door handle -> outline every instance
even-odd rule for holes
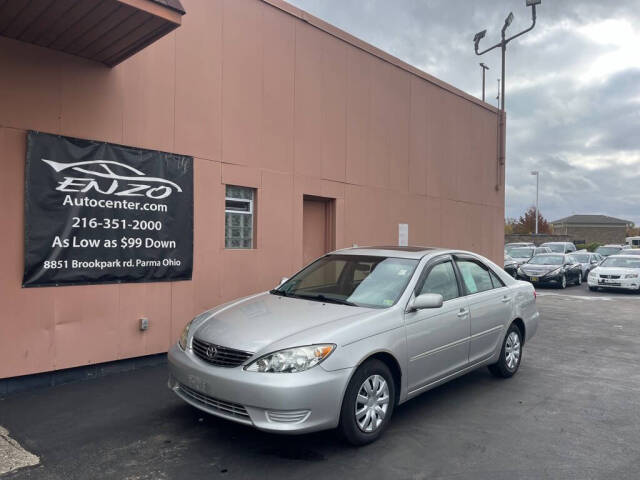
[[[457,315],[459,318],[463,318],[467,316],[469,312],[469,310],[465,308],[461,308]]]
[[[511,298],[506,296],[501,300],[503,303],[507,303],[511,301]]]

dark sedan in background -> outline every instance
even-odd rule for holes
[[[519,268],[519,263],[509,256],[510,255],[505,254],[504,259],[504,270],[510,275],[515,278],[516,278],[517,272],[518,266]]]
[[[517,274],[517,278],[528,281],[534,284],[539,284],[554,285],[564,289],[568,284],[573,283],[577,285],[581,285],[583,277],[581,265],[571,255],[563,254],[541,254],[535,256],[527,263],[518,268]]]

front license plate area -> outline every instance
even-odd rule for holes
[[[540,279],[537,277],[530,277],[530,279],[532,282],[536,282]]]

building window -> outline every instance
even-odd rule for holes
[[[225,199],[225,248],[240,249],[252,249],[254,246],[254,209],[255,189],[251,188],[227,185]]]

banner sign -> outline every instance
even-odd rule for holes
[[[25,266],[23,287],[109,283],[191,280],[193,259],[193,157],[30,131],[27,138],[27,150],[25,184]]]

